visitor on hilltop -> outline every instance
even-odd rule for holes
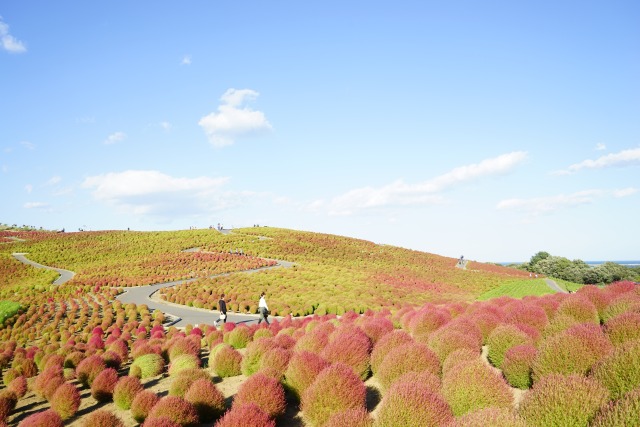
[[[221,294],[220,299],[218,302],[218,308],[220,312],[220,315],[218,319],[214,322],[217,328],[218,324],[222,319],[223,323],[226,323],[227,313],[227,308],[225,298],[225,293]]]
[[[265,321],[267,325],[269,325],[268,316],[269,312],[265,297],[265,292],[262,292],[260,296],[259,304],[258,308],[259,314],[258,324],[260,324],[263,320]]]

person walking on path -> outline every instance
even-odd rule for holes
[[[265,321],[267,325],[269,325],[268,316],[268,307],[265,298],[265,294],[263,291],[260,296],[259,304],[258,308],[260,316],[258,320],[258,324],[260,324],[263,320]]]
[[[225,293],[221,294],[220,299],[218,302],[218,307],[220,312],[220,316],[215,322],[215,326],[217,327],[219,323],[222,319],[223,323],[226,323],[227,313],[227,308],[225,298]]]

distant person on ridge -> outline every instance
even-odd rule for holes
[[[259,304],[258,308],[260,316],[258,320],[258,324],[260,324],[263,320],[269,325],[268,317],[268,313],[269,313],[267,304],[265,298],[265,294],[263,291],[260,296]]]
[[[222,319],[223,323],[226,323],[227,313],[227,308],[225,298],[225,293],[221,294],[220,299],[218,302],[218,307],[220,312],[220,316],[215,322],[215,326],[217,327],[219,323]]]

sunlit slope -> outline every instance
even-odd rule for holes
[[[470,262],[465,270],[455,268],[456,259],[340,236],[265,227],[234,230],[234,240],[225,242],[226,246],[219,246],[219,241],[214,241],[202,248],[211,251],[238,251],[255,256],[296,262],[295,268],[284,268],[256,273],[207,279],[164,291],[165,298],[172,302],[207,308],[215,308],[219,294],[224,292],[232,299],[231,308],[241,311],[255,311],[259,293],[264,290],[268,293],[271,310],[275,314],[341,313],[350,310],[361,312],[367,309],[395,308],[409,304],[418,305],[427,302],[439,303],[457,301],[469,301],[489,290],[516,281],[528,280],[528,273],[494,265]]]

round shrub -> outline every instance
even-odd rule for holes
[[[78,410],[81,402],[81,397],[76,385],[69,383],[64,383],[58,387],[52,396],[51,401],[51,409],[57,413],[64,421],[74,416]]]
[[[301,351],[292,355],[285,373],[284,386],[299,400],[306,389],[310,386],[321,371],[330,365],[327,361],[317,354],[306,351]]]
[[[603,310],[602,317],[603,322],[607,322],[611,319],[623,313],[636,312],[640,312],[640,297],[639,295],[627,292],[613,298],[607,307]]]
[[[411,319],[408,326],[412,336],[427,335],[443,326],[451,320],[452,318],[451,314],[446,310],[431,306],[427,306],[416,313]]]
[[[574,374],[569,375],[549,374],[534,384],[532,389],[524,397],[519,407],[519,414],[529,425],[550,426],[587,426],[601,406],[608,402],[609,396],[607,389],[594,379]]]
[[[446,374],[449,370],[455,367],[458,363],[475,360],[479,359],[481,355],[479,352],[466,348],[461,348],[451,352],[444,361],[442,365],[442,375]]]
[[[329,341],[329,333],[323,329],[318,328],[307,331],[302,337],[299,338],[294,346],[294,351],[307,351],[312,352],[317,354],[321,352],[328,343]]]
[[[0,394],[0,425],[6,422],[9,415],[12,410],[15,409],[18,399],[15,393],[7,390],[3,390]]]
[[[640,387],[640,354],[640,340],[636,340],[627,342],[617,347],[610,353],[601,359],[593,368],[592,375],[598,380],[610,391],[612,398],[616,399],[628,392],[636,388]]]
[[[194,382],[199,379],[204,379],[211,382],[211,376],[206,370],[194,368],[196,369],[187,369],[179,372],[172,380],[169,389],[168,394],[174,396],[183,397]]]
[[[535,347],[531,345],[524,344],[511,347],[505,354],[502,367],[502,370],[506,380],[511,386],[521,389],[529,389],[532,383],[532,366],[536,357],[537,351]]]
[[[626,342],[640,339],[640,313],[632,312],[624,313],[610,319],[605,324],[605,332],[614,346],[617,346]]]
[[[91,394],[94,399],[99,402],[106,402],[112,399],[114,388],[118,381],[118,375],[114,368],[107,368],[96,377],[91,386]]]
[[[533,303],[529,303],[521,301],[514,302],[505,306],[505,322],[516,325],[521,324],[527,325],[540,332],[544,331],[549,323],[549,320],[547,314],[543,308]]]
[[[588,298],[579,294],[572,294],[563,300],[558,307],[556,312],[556,316],[568,315],[580,323],[590,323],[599,324],[600,320],[597,308]]]
[[[356,409],[349,409],[332,414],[324,425],[324,427],[343,427],[347,426],[352,427],[373,427],[373,420],[367,411],[361,407]]]
[[[164,370],[165,366],[165,362],[161,355],[154,353],[149,353],[138,357],[131,363],[129,375],[138,376],[133,374],[139,370],[141,379],[146,379],[160,375]]]
[[[194,406],[190,403],[181,398],[174,396],[164,396],[151,408],[147,420],[158,418],[166,418],[182,426],[187,426],[197,424],[199,420],[197,412]]]
[[[89,413],[89,414],[84,417],[82,427],[94,427],[98,426],[103,427],[125,427],[124,422],[116,415],[112,412],[108,410],[104,409],[99,409]]]
[[[315,380],[307,389],[301,397],[301,408],[305,418],[313,425],[323,425],[332,414],[348,409],[365,408],[366,387],[361,379],[353,372],[352,368],[339,362],[326,368],[318,374]]]
[[[640,427],[640,387],[626,394],[619,399],[611,402],[598,413],[590,425],[593,427]]]
[[[64,427],[64,423],[62,419],[56,412],[51,409],[48,409],[43,411],[32,414],[23,419],[18,425],[18,427]]]
[[[250,376],[260,370],[263,356],[277,347],[273,339],[265,338],[259,340],[250,342],[247,346],[242,359],[241,368],[241,372],[246,376]],[[258,329],[261,330],[269,330],[267,329]]]
[[[164,347],[168,360],[172,362],[174,361],[176,357],[186,354],[190,354],[194,356],[198,356],[200,351],[200,340],[195,337],[185,337],[179,335],[170,339],[166,342]]]
[[[387,427],[430,426],[444,426],[453,420],[453,414],[451,408],[443,398],[425,385],[415,381],[398,381],[392,385],[382,400],[375,425]]]
[[[241,369],[242,355],[234,348],[228,345],[224,345],[216,354],[214,358],[212,367],[216,374],[222,378],[236,376],[241,374]]]
[[[364,380],[369,376],[371,343],[369,338],[356,326],[351,328],[342,328],[335,331],[331,334],[329,342],[320,354],[324,358],[331,363],[341,362],[351,367],[358,376]]]
[[[135,421],[139,423],[143,423],[148,416],[149,413],[154,406],[161,398],[153,392],[145,389],[139,392],[134,398],[131,404],[130,412]]]
[[[103,359],[98,355],[91,355],[82,360],[78,365],[76,369],[76,376],[79,382],[85,386],[91,386],[94,380],[100,373],[106,369],[106,365]]]
[[[173,359],[169,365],[168,372],[170,376],[174,376],[180,372],[186,369],[196,369],[200,367],[200,359],[196,356],[192,354],[180,354]]]
[[[258,372],[247,379],[239,388],[234,400],[234,404],[255,403],[271,417],[275,418],[283,414],[286,408],[285,394],[282,386],[277,380],[262,373]]]
[[[277,346],[284,349],[290,349],[294,347],[297,341],[289,334],[285,332],[288,330],[282,330],[274,337],[274,341]],[[293,328],[288,328],[291,329]]]
[[[407,372],[418,372],[427,371],[439,375],[440,371],[440,364],[437,355],[424,344],[412,342],[404,344],[390,351],[380,366],[376,375],[383,389],[387,389],[396,378]]]
[[[384,335],[374,346],[371,353],[370,360],[371,369],[374,374],[375,375],[380,365],[388,353],[393,349],[407,343],[415,341],[407,332],[400,330],[394,330],[394,331]]]
[[[414,382],[419,383],[427,388],[434,393],[440,394],[441,386],[441,379],[436,375],[430,372],[426,371],[420,372],[408,372],[400,376],[394,380],[390,387],[391,389],[394,384],[402,382]]]
[[[231,331],[225,334],[224,341],[236,349],[246,348],[247,344],[251,341],[251,332],[249,328],[245,326],[241,326],[235,328]]]
[[[613,347],[598,325],[585,323],[575,325],[560,333],[545,339],[539,346],[537,354],[533,364],[533,376],[535,380],[550,373],[569,374],[573,373],[586,375],[595,363],[611,351]]]
[[[543,333],[543,337],[548,337],[562,332],[577,324],[581,324],[581,322],[577,320],[573,317],[565,314],[556,316],[551,320],[549,324],[545,329]]]
[[[290,350],[278,347],[275,348],[265,353],[262,357],[260,371],[275,378],[279,381],[283,378],[285,372],[292,354]]]
[[[19,376],[15,378],[8,384],[7,389],[14,392],[18,398],[23,398],[26,393],[28,389],[27,379],[23,376]]]
[[[119,379],[114,388],[113,393],[113,399],[116,406],[120,409],[127,410],[131,408],[131,405],[136,395],[144,389],[144,388],[139,378],[131,376],[124,376]]]
[[[184,395],[184,399],[195,407],[201,423],[209,422],[221,416],[225,410],[225,400],[224,396],[218,388],[208,379],[201,378],[194,381]]]
[[[444,328],[432,333],[427,340],[428,347],[436,354],[441,362],[444,362],[448,355],[453,352],[460,349],[467,349],[480,355],[481,347],[481,339],[479,339],[472,334],[462,332],[455,328]]]
[[[509,387],[502,377],[489,366],[480,360],[475,361],[462,362],[444,376],[442,382],[442,395],[451,407],[455,416],[460,416],[475,410],[488,407],[501,407],[510,408],[513,403],[513,396]]]
[[[252,402],[248,404],[240,405],[235,405],[228,411],[216,422],[215,427],[239,427],[254,426],[275,427],[276,425],[275,421],[269,417],[269,415]]]
[[[532,344],[531,338],[523,331],[514,325],[508,324],[503,324],[496,327],[492,332],[487,339],[488,353],[488,358],[491,363],[498,368],[502,368],[503,359],[505,354],[508,349],[517,345],[528,344]]]
[[[388,333],[392,332],[394,328],[393,324],[390,319],[380,316],[376,316],[372,318],[364,317],[360,318],[365,320],[360,321],[360,327],[363,332],[369,337],[374,346],[382,337]]]
[[[503,408],[488,407],[471,412],[455,419],[448,427],[483,427],[487,426],[494,427],[527,427],[527,424],[516,414],[511,409]]]
[[[144,424],[144,427],[182,427],[181,425],[167,418],[162,417],[164,418],[151,418],[146,420]]]

